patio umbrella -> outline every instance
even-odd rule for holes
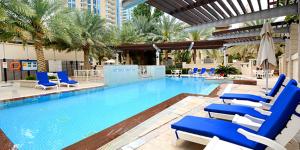
[[[272,36],[273,32],[274,32],[270,23],[266,22],[263,26],[260,34],[261,38],[261,40],[258,54],[257,63],[258,65],[263,67],[265,73],[266,83],[266,93],[268,90],[268,76],[269,66],[271,65],[275,66],[277,65],[275,53],[275,48]]]

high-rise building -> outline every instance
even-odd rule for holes
[[[123,7],[122,12],[122,21],[125,22],[131,20],[133,15],[133,9],[136,7],[126,8]]]
[[[83,10],[86,10],[98,15],[105,19],[108,25],[115,25],[120,26],[121,24],[122,18],[121,12],[122,14],[121,8],[122,10],[122,4],[121,0],[64,0],[67,2],[67,6],[70,8],[75,8]]]

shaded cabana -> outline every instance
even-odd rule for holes
[[[133,54],[133,53],[140,56],[142,61],[142,64],[148,64],[144,62],[151,62],[151,58],[156,58],[156,65],[159,65],[159,55],[161,50],[182,50],[203,49],[217,49],[222,48],[224,44],[224,40],[204,40],[200,41],[194,41],[174,42],[159,43],[145,44],[128,44],[120,45],[113,48],[121,51],[126,54],[126,58],[129,58],[129,53]]]

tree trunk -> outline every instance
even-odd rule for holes
[[[164,50],[165,61],[169,60],[168,59],[168,50]]]
[[[193,61],[195,65],[196,63],[196,49],[193,49]]]
[[[36,55],[37,59],[38,69],[39,72],[47,72],[46,64],[43,50],[43,44],[39,41],[41,40],[36,40],[34,44],[35,48]]]
[[[83,49],[84,55],[84,69],[86,70],[90,70],[91,68],[89,61],[89,46],[85,46]]]

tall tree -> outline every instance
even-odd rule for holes
[[[160,19],[158,24],[157,25],[158,33],[156,36],[155,41],[166,42],[175,41],[180,32],[185,28],[184,23],[178,21],[176,18],[168,16],[162,16]],[[168,51],[166,50],[164,51],[165,61],[169,60],[168,59]]]
[[[140,16],[144,16],[149,20],[153,19],[156,20],[160,18],[163,14],[163,12],[155,8],[154,8],[148,4],[146,3],[141,3],[143,4],[139,4],[136,8],[134,8],[133,12],[133,16],[136,17]]]
[[[53,24],[51,24],[51,28],[55,34],[52,38],[54,42],[50,44],[59,49],[64,50],[71,51],[78,50],[83,51],[84,55],[84,69],[90,69],[89,59],[93,52],[94,52],[106,46],[102,41],[103,41],[102,33],[103,34],[105,30],[104,25],[105,21],[98,16],[85,11],[79,11],[75,10],[68,13],[61,14],[60,16],[54,19]]]
[[[201,29],[195,30],[188,32],[188,40],[195,41],[205,40],[206,39],[210,36],[211,36],[211,35],[214,30],[214,28],[208,28],[206,29]],[[196,65],[196,49],[193,49],[193,61]]]
[[[14,26],[14,30],[19,30],[13,33],[17,33],[22,30],[30,34],[31,38],[30,39],[34,44],[38,65],[38,71],[47,71],[46,65],[43,48],[45,44],[45,39],[51,34],[48,29],[49,21],[62,9],[63,3],[57,0],[2,0],[0,3],[7,13],[8,20],[10,20],[11,25]],[[21,6],[27,6],[25,7],[19,7]]]

